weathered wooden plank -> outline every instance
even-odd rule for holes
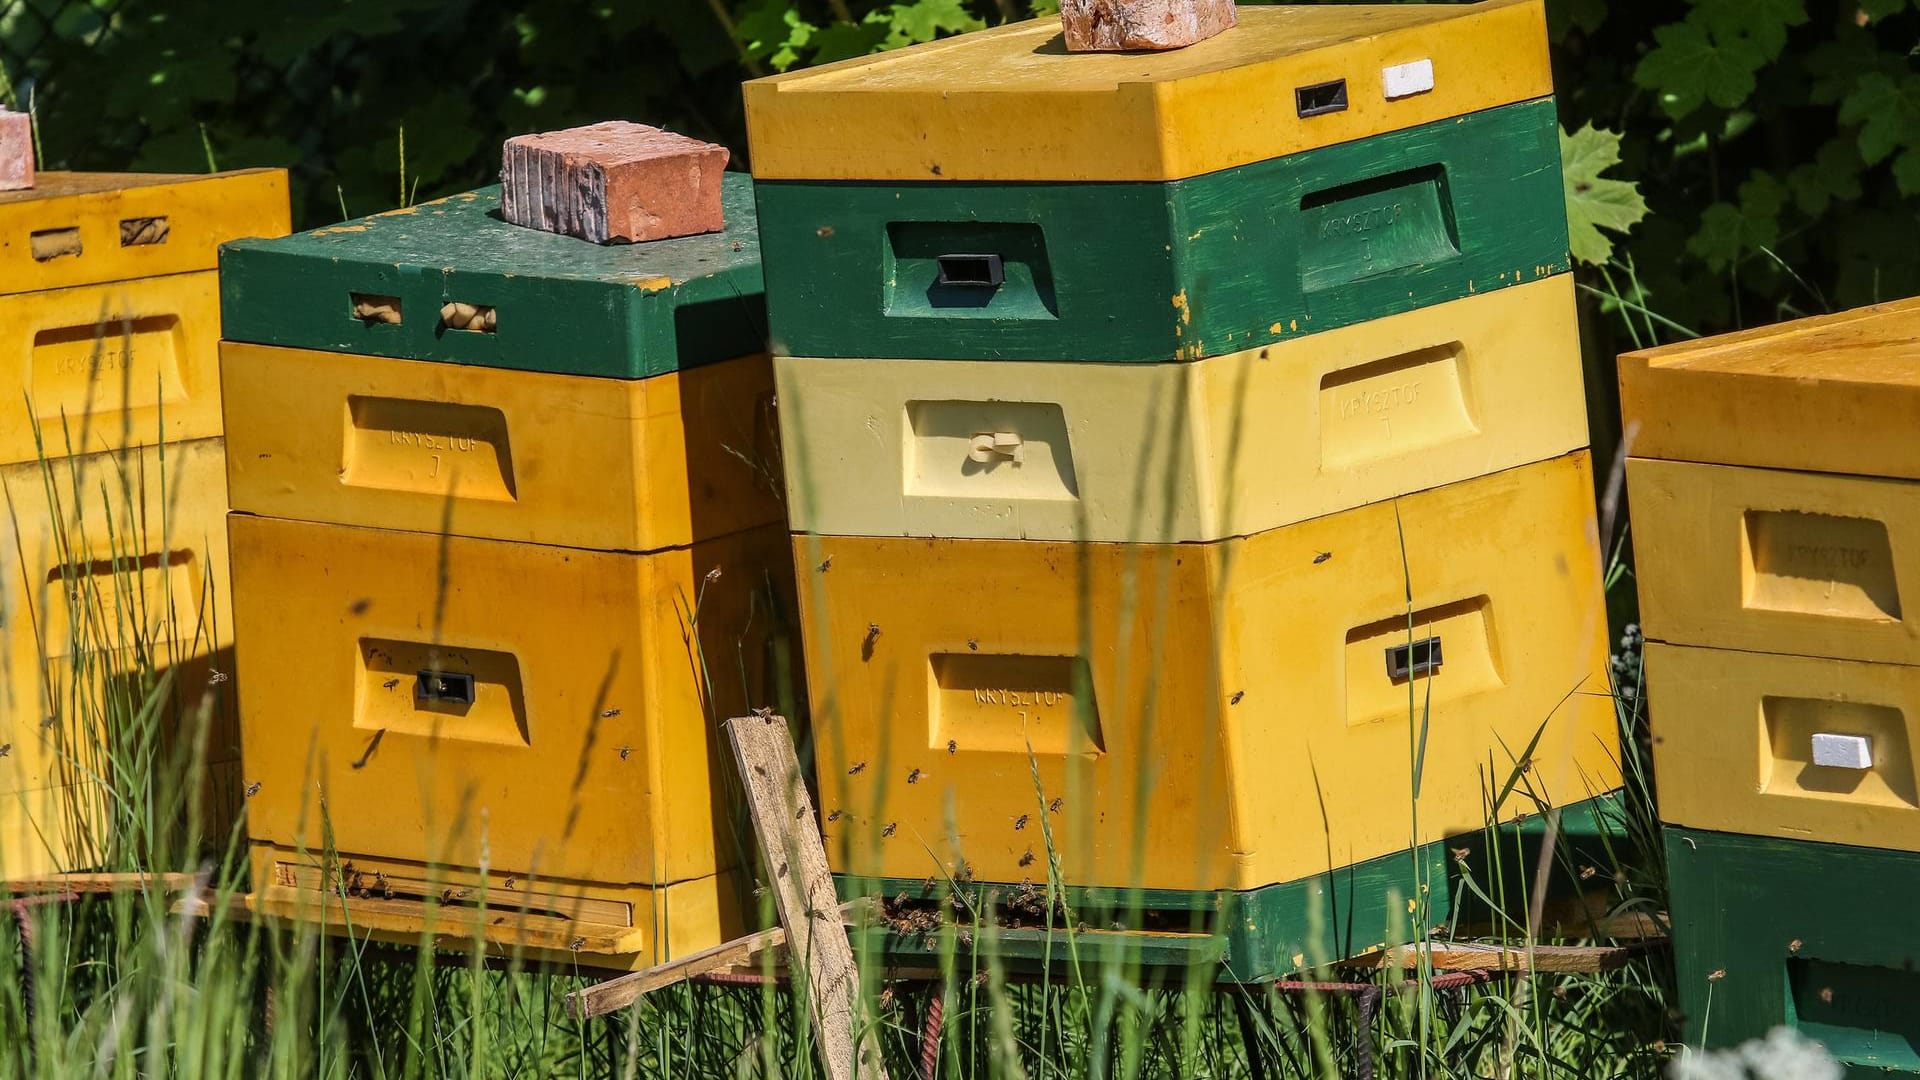
[[[1171,183],[1022,183],[959,186],[939,183],[763,181],[757,186],[773,352],[797,356],[1158,362],[1231,353],[1566,272],[1569,262],[1554,101],[1542,99]]]
[[[1342,966],[1416,968],[1424,960],[1431,971],[1451,971],[1559,973],[1593,973],[1616,970],[1650,949],[1667,945],[1666,939],[1650,939],[1630,945],[1607,946],[1513,945],[1456,941],[1403,945],[1356,957]]]
[[[567,1010],[575,1019],[586,1019],[609,1014],[629,1006],[647,993],[685,981],[698,975],[737,970],[765,951],[784,946],[787,932],[781,927],[773,927],[667,963],[590,986],[567,995]]]
[[[830,1080],[886,1079],[877,1039],[855,1008],[860,978],[839,909],[811,798],[805,788],[785,718],[768,714],[731,719],[725,724],[757,833],[762,860],[788,942],[789,951],[808,981],[805,990],[822,1063]]]
[[[200,881],[200,875],[186,872],[153,873],[124,873],[85,872],[34,877],[26,877],[0,881],[0,893],[16,895],[67,892],[79,894],[101,894],[118,892],[156,890],[166,892],[180,892],[194,889]]]

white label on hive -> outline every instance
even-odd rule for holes
[[[1814,733],[1811,738],[1813,763],[1818,766],[1863,770],[1872,768],[1871,739],[1865,736],[1824,733]]]
[[[1390,101],[1432,91],[1435,85],[1432,59],[1422,59],[1417,61],[1385,67],[1382,72],[1384,95]]]

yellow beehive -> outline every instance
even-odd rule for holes
[[[107,682],[146,655],[156,670],[171,669],[181,715],[194,717],[203,694],[212,696],[206,760],[215,765],[239,760],[238,736],[219,684],[232,669],[232,626],[227,576],[226,491],[221,440],[206,440],[0,468],[9,514],[0,525],[8,564],[0,602],[6,645],[0,707],[0,816],[0,877],[75,867],[78,839],[60,840],[59,819],[98,811],[88,799],[64,794],[71,787],[103,774],[101,714]],[[45,837],[45,841],[18,847],[22,836]]]
[[[1543,5],[1537,0],[1488,0],[1470,5],[1330,5],[1242,8],[1237,28],[1187,48],[1162,53],[1068,54],[1061,43],[1058,19],[1041,19],[752,82],[745,89],[754,174],[761,179],[956,181],[1048,180],[1155,181],[1181,179],[1552,94]]]
[[[1643,628],[1655,641],[1908,664],[1920,663],[1920,617],[1902,604],[1920,592],[1919,567],[1895,557],[1920,545],[1920,485],[1908,481],[1631,458],[1627,464]]]
[[[1571,275],[1419,309],[1255,350],[1182,364],[1117,364],[777,358],[786,479],[795,531],[836,535],[1163,542],[1207,541],[1253,533],[1567,453],[1587,444],[1587,429]]]
[[[420,881],[428,865],[450,867],[457,888],[478,888],[483,871],[509,899],[515,889],[547,894],[536,909],[571,917],[596,963],[640,966],[666,958],[679,942],[718,943],[697,929],[738,921],[713,880],[733,865],[716,737],[718,721],[774,699],[767,685],[785,618],[778,597],[789,596],[784,533],[772,526],[650,554],[629,554],[235,515],[231,519],[244,716],[250,828],[263,888],[313,890],[299,852],[335,851],[342,862]],[[398,886],[398,908],[381,891],[360,925],[400,934],[416,932],[430,905]],[[293,901],[282,891],[259,897],[269,909]],[[655,920],[675,926],[672,938],[653,934]],[[595,901],[578,911],[561,900]]]
[[[766,356],[745,357],[644,379],[620,380],[226,343],[222,349],[233,508],[282,518],[435,532],[445,527],[460,535],[608,550],[649,551],[781,521],[772,375]]]
[[[1670,643],[1903,663],[1920,663],[1920,634],[1902,605],[1920,586],[1897,554],[1920,539],[1920,497],[1911,490],[1920,478],[1920,441],[1911,437],[1912,419],[1920,405],[1920,371],[1912,362],[1912,342],[1920,333],[1920,301],[1911,300],[1631,354],[1620,358],[1622,412],[1628,435],[1628,481],[1644,627],[1649,638]]]
[[[1558,805],[1616,788],[1619,777],[1588,457],[1585,451],[1235,540],[1199,546],[796,536],[823,808],[835,871],[916,880],[963,859],[981,881],[1041,880],[1051,837],[1068,884],[1188,890],[1241,889],[1297,879],[1484,826],[1491,797],[1533,745],[1526,786]],[[1417,838],[1413,830],[1412,746],[1425,730]],[[1513,795],[1498,813],[1506,820],[1537,805]]]
[[[220,333],[216,270],[219,244],[241,237],[284,235],[290,227],[286,175],[283,170],[254,170],[209,176],[45,173],[34,189],[0,194],[0,369],[13,387],[0,402],[0,465],[35,460],[35,427],[43,430],[46,455],[69,453],[63,418],[75,453],[217,436],[221,425],[214,346]]]
[[[1915,727],[1920,721],[1920,667],[1648,643],[1646,651],[1647,693],[1656,706],[1654,757],[1662,818],[1670,823],[1723,832],[1920,851],[1920,791],[1916,790]]]

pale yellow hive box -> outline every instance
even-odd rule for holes
[[[262,515],[341,524],[424,531],[611,551],[653,551],[782,521],[772,369],[766,355],[743,357],[642,379],[608,379],[223,342],[221,346],[233,509]]]
[[[1069,54],[1057,18],[1045,18],[746,83],[744,92],[755,178],[789,180],[995,181],[1041,180],[1164,181],[1186,178],[1549,95],[1553,92],[1541,0],[1487,0],[1477,4],[1242,6],[1237,27],[1190,47],[1159,53]]]
[[[215,766],[239,760],[238,735],[225,701],[225,677],[231,674],[233,634],[228,578],[224,457],[219,439],[0,468],[9,517],[0,522],[6,568],[0,592],[0,624],[5,626],[4,678],[0,678],[0,797],[0,877],[85,868],[84,859],[106,841],[92,830],[71,830],[74,815],[97,815],[88,779],[106,774],[101,690],[145,651],[159,670],[171,669],[180,710],[169,710],[168,725],[195,714],[202,696],[212,696],[206,760]],[[213,783],[229,785],[234,777],[222,770]],[[224,792],[211,803],[230,809]],[[211,814],[202,827],[221,827]]]
[[[216,436],[221,433],[216,346],[221,329],[216,272],[219,245],[232,239],[286,235],[290,227],[286,172],[282,170],[252,170],[205,176],[146,174],[42,173],[35,188],[0,194],[0,387],[0,465],[53,456]]]
[[[255,792],[248,802],[261,911],[286,915],[303,902],[322,915],[324,854],[385,877],[354,925],[400,934],[415,933],[441,897],[422,883],[448,881],[454,890],[490,888],[503,918],[524,903],[547,920],[516,936],[489,922],[486,936],[538,950],[568,923],[598,965],[642,966],[725,940],[712,935],[739,922],[732,900],[720,916],[716,880],[735,865],[716,739],[720,720],[779,702],[768,675],[791,589],[784,531],[776,525],[649,554],[629,554],[234,514],[231,523],[246,778]],[[685,916],[681,937],[658,937],[653,926]],[[444,912],[440,923],[451,935],[463,924]],[[677,894],[693,906],[667,912]],[[697,946],[683,935],[708,928]]]
[[[1584,447],[1588,437],[1571,274],[1246,351],[1179,365],[776,358],[790,520],[795,531],[833,535],[1158,542],[1206,541],[1245,535],[1556,456]]]
[[[1519,758],[1532,749],[1524,790],[1561,806],[1617,788],[1619,760],[1588,455],[1584,451],[1231,541],[1196,546],[797,536],[793,542],[801,589],[822,808],[835,872],[916,881],[966,865],[978,881],[1045,881],[1050,836],[1068,885],[1208,891],[1283,883],[1401,850],[1409,844],[1413,730],[1426,730],[1418,844],[1479,829]],[[1507,821],[1542,804],[1513,794],[1496,814]]]

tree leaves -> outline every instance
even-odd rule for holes
[[[1645,55],[1634,75],[1636,83],[1659,93],[1663,109],[1674,118],[1684,117],[1708,101],[1726,110],[1739,106],[1754,93],[1758,71],[1779,57],[1786,44],[1788,28],[1807,22],[1803,0],[1695,0],[1685,21],[1655,29],[1656,47]]]
[[[1601,229],[1624,234],[1647,215],[1647,205],[1633,182],[1603,178],[1599,175],[1620,162],[1620,135],[1597,128],[1589,123],[1571,136],[1562,128],[1560,141],[1571,254],[1577,261],[1591,265],[1604,265],[1611,259],[1615,241]]]

